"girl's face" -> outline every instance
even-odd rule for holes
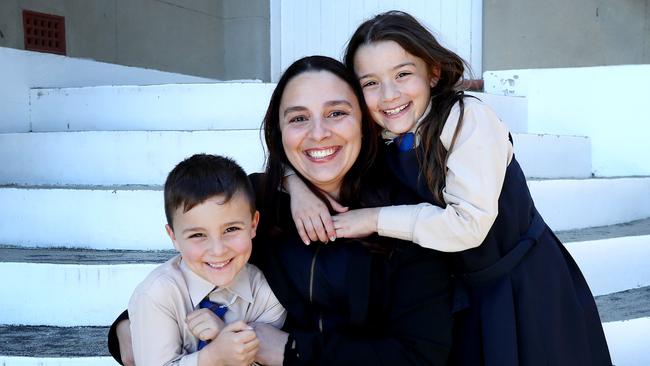
[[[395,134],[401,134],[412,130],[420,117],[424,114],[431,98],[430,89],[437,84],[438,70],[430,70],[422,59],[409,53],[394,41],[379,41],[360,46],[354,57],[354,70],[359,79],[371,116],[381,127]]]
[[[328,71],[304,72],[289,81],[283,93],[280,105],[280,127],[284,151],[293,168],[318,188],[336,197],[340,189],[343,178],[353,165],[359,154],[362,142],[361,123],[361,110],[357,99],[351,87],[344,81]]]

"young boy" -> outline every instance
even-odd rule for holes
[[[263,322],[281,328],[286,314],[259,269],[248,263],[260,214],[256,210],[252,188],[244,171],[232,160],[219,156],[199,154],[182,161],[168,175],[164,189],[164,200],[167,223],[166,230],[179,254],[153,270],[135,290],[128,305],[135,363],[139,366],[160,365],[202,365],[249,364],[254,361],[259,343],[253,330],[247,322]]]

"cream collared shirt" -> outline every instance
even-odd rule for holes
[[[214,285],[192,272],[182,260],[180,254],[154,269],[136,288],[130,300],[128,308],[131,325],[132,340],[135,362],[137,366],[184,365],[198,365],[197,339],[191,332],[185,321],[187,315],[198,308],[200,301],[207,296],[212,301],[228,305],[224,320],[227,324],[239,320],[246,322],[261,322],[270,324],[278,328],[282,326],[286,317],[286,312],[273,293],[261,271],[249,263],[238,273],[229,286],[215,289]]]
[[[502,188],[506,170],[513,156],[512,145],[509,141],[507,127],[488,106],[472,98],[466,98],[463,122],[459,135],[453,149],[449,154],[447,164],[446,185],[443,190],[443,198],[447,206],[442,208],[426,203],[415,205],[390,206],[381,208],[378,218],[378,231],[379,235],[412,241],[424,247],[446,252],[457,252],[479,246],[486,237],[498,214],[498,199]],[[458,103],[452,107],[443,129],[440,139],[444,147],[449,150],[460,112]]]

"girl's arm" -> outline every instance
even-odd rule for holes
[[[502,188],[506,170],[513,156],[512,145],[509,141],[507,128],[498,118],[492,110],[480,102],[466,99],[463,122],[460,133],[453,149],[449,154],[447,164],[446,185],[442,192],[447,207],[442,208],[426,203],[416,205],[384,207],[379,211],[377,223],[379,235],[412,241],[425,247],[447,252],[457,252],[476,247],[481,244],[494,222],[498,213],[498,199]],[[452,108],[440,139],[445,147],[449,149],[460,111],[458,104]]]

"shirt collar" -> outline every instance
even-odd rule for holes
[[[427,107],[422,115],[414,125],[408,132],[415,132],[424,118],[428,115],[432,107],[432,100],[431,98],[427,106]],[[384,129],[381,134],[383,139],[393,141],[398,135],[393,133],[388,130]],[[415,146],[419,145],[419,141],[420,139],[418,134],[415,134]]]
[[[253,303],[253,298],[250,279],[249,280],[248,264],[243,267],[228,286],[218,287],[201,277],[192,271],[181,258],[179,267],[187,284],[192,303],[195,307],[207,296],[214,292],[219,292],[226,291],[234,296],[226,296],[232,299],[228,305],[234,302],[238,297],[249,303]]]

